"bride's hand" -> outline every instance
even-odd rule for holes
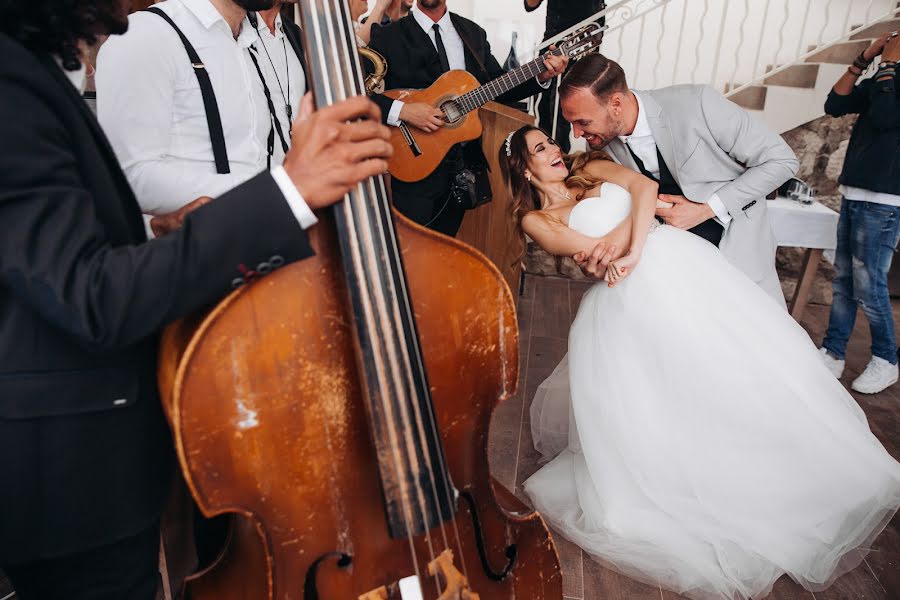
[[[610,263],[604,278],[609,287],[613,287],[629,276],[640,260],[640,255],[630,252],[624,256]]]

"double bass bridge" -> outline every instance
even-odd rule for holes
[[[471,590],[468,580],[456,567],[452,550],[447,549],[434,560],[428,564],[428,575],[437,578],[441,591],[438,600],[480,600],[480,596]],[[358,600],[424,600],[420,579],[416,576],[410,576],[390,585],[384,586],[360,596]]]

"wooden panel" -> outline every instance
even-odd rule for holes
[[[528,124],[534,124],[534,117],[522,112],[491,101],[479,110],[484,129],[482,141],[484,151],[491,168],[490,176],[493,200],[475,210],[467,212],[457,237],[486,255],[500,270],[514,294],[518,293],[521,265],[513,265],[515,257],[517,245],[509,215],[511,201],[506,192],[498,161],[498,152],[509,132]]]

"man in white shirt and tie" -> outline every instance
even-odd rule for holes
[[[260,33],[247,21],[247,11],[271,9],[275,0],[166,0],[153,6],[166,14],[194,48],[208,74],[218,111],[227,155],[226,168],[217,166],[212,131],[197,74],[178,32],[159,15],[143,11],[130,15],[128,33],[109,39],[99,52],[97,70],[98,116],[145,214],[156,215],[174,212],[200,196],[215,197],[279,162],[269,155],[282,144],[276,134],[269,147],[273,125],[263,84],[248,50],[260,41]],[[284,104],[277,90],[269,90],[276,108]],[[270,65],[264,54],[256,57],[260,70]],[[280,123],[283,137],[289,139],[290,124]],[[281,172],[276,168],[272,171],[278,181]]]

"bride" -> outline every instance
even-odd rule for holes
[[[702,238],[656,222],[657,184],[606,159],[599,151],[575,157],[571,173],[555,143],[540,130],[526,126],[510,135],[500,153],[501,168],[514,202],[516,223],[537,243],[557,257],[589,253],[603,236],[622,222],[632,230],[630,248],[620,250],[601,281],[586,293],[570,331],[568,355],[538,391],[530,411],[535,446],[550,461],[523,484],[535,507],[554,528],[603,563],[627,575],[697,599],[763,598],[785,572],[810,591],[819,591],[862,561],[863,553],[900,507],[900,464],[889,455],[869,429],[864,413],[822,362],[806,332],[782,308]]]

